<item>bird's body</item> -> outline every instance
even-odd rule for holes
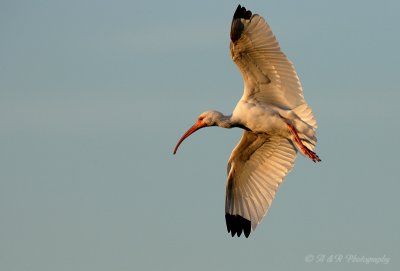
[[[254,133],[263,133],[274,134],[282,136],[287,136],[287,129],[283,129],[286,125],[279,113],[279,109],[264,105],[251,100],[243,99],[239,101],[232,114],[232,119],[240,123]]]
[[[320,160],[314,151],[316,141],[315,132],[317,124],[310,107],[305,102],[300,81],[292,64],[282,52],[277,41],[270,28],[263,18],[252,13],[239,5],[233,17],[230,36],[231,37],[230,50],[233,61],[237,64],[244,80],[244,93],[231,115],[226,116],[217,111],[208,111],[201,114],[196,122],[181,138],[175,148],[174,155],[183,140],[202,127],[216,126],[227,128],[239,127],[244,130],[242,139],[232,152],[228,162],[228,178],[226,192],[225,213],[227,228],[231,234],[240,236],[242,231],[247,238],[252,228],[254,230],[268,210],[271,204],[279,185],[293,166],[297,151],[308,157],[315,162]]]

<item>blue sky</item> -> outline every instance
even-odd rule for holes
[[[184,142],[176,156],[171,153],[177,141],[203,111],[214,109],[229,114],[242,94],[243,82],[229,55],[229,30],[231,18],[238,1],[201,1],[0,1],[0,165],[0,270],[13,270],[238,270],[249,269],[268,270],[395,270],[399,268],[400,219],[398,215],[400,180],[398,170],[400,124],[397,114],[399,95],[398,72],[400,40],[398,33],[400,4],[396,1],[280,1],[276,0],[240,2],[247,8],[264,16],[270,24],[284,51],[294,63],[303,85],[305,97],[313,109],[319,123],[317,152],[324,162],[315,164],[299,155],[294,169],[282,184],[268,214],[249,239],[233,238],[226,232],[224,217],[225,170],[228,157],[241,135],[241,130],[203,129]],[[391,258],[389,264],[341,263],[306,263],[305,258],[309,254]]]

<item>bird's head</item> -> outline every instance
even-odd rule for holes
[[[217,111],[208,111],[201,113],[195,124],[183,135],[177,144],[174,150],[173,154],[176,154],[177,150],[179,146],[185,139],[198,130],[204,127],[215,126],[219,125],[220,121],[226,117],[221,113]]]
[[[221,113],[217,111],[205,111],[207,112],[203,112],[198,118],[198,121],[200,121],[206,125],[202,127],[211,126],[215,126],[219,125],[220,121],[226,117]]]

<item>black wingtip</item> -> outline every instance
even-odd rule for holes
[[[251,230],[251,221],[248,220],[238,215],[233,215],[226,213],[225,216],[228,234],[230,232],[232,236],[233,237],[236,233],[238,237],[240,237],[242,233],[242,231],[247,239],[250,234]]]
[[[235,42],[240,39],[244,26],[240,19],[244,19],[248,20],[251,18],[252,14],[251,10],[246,10],[246,8],[241,6],[239,4],[233,16],[233,18],[231,28],[230,37],[232,42]]]
[[[246,19],[250,19],[252,15],[252,12],[250,10],[246,10],[246,8],[241,6],[240,4],[239,4],[233,16],[233,19],[243,18]]]

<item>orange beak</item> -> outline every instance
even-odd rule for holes
[[[176,153],[178,148],[183,141],[192,134],[198,130],[202,128],[207,126],[208,125],[201,120],[197,120],[197,122],[183,135],[177,144],[173,152],[174,156]]]

